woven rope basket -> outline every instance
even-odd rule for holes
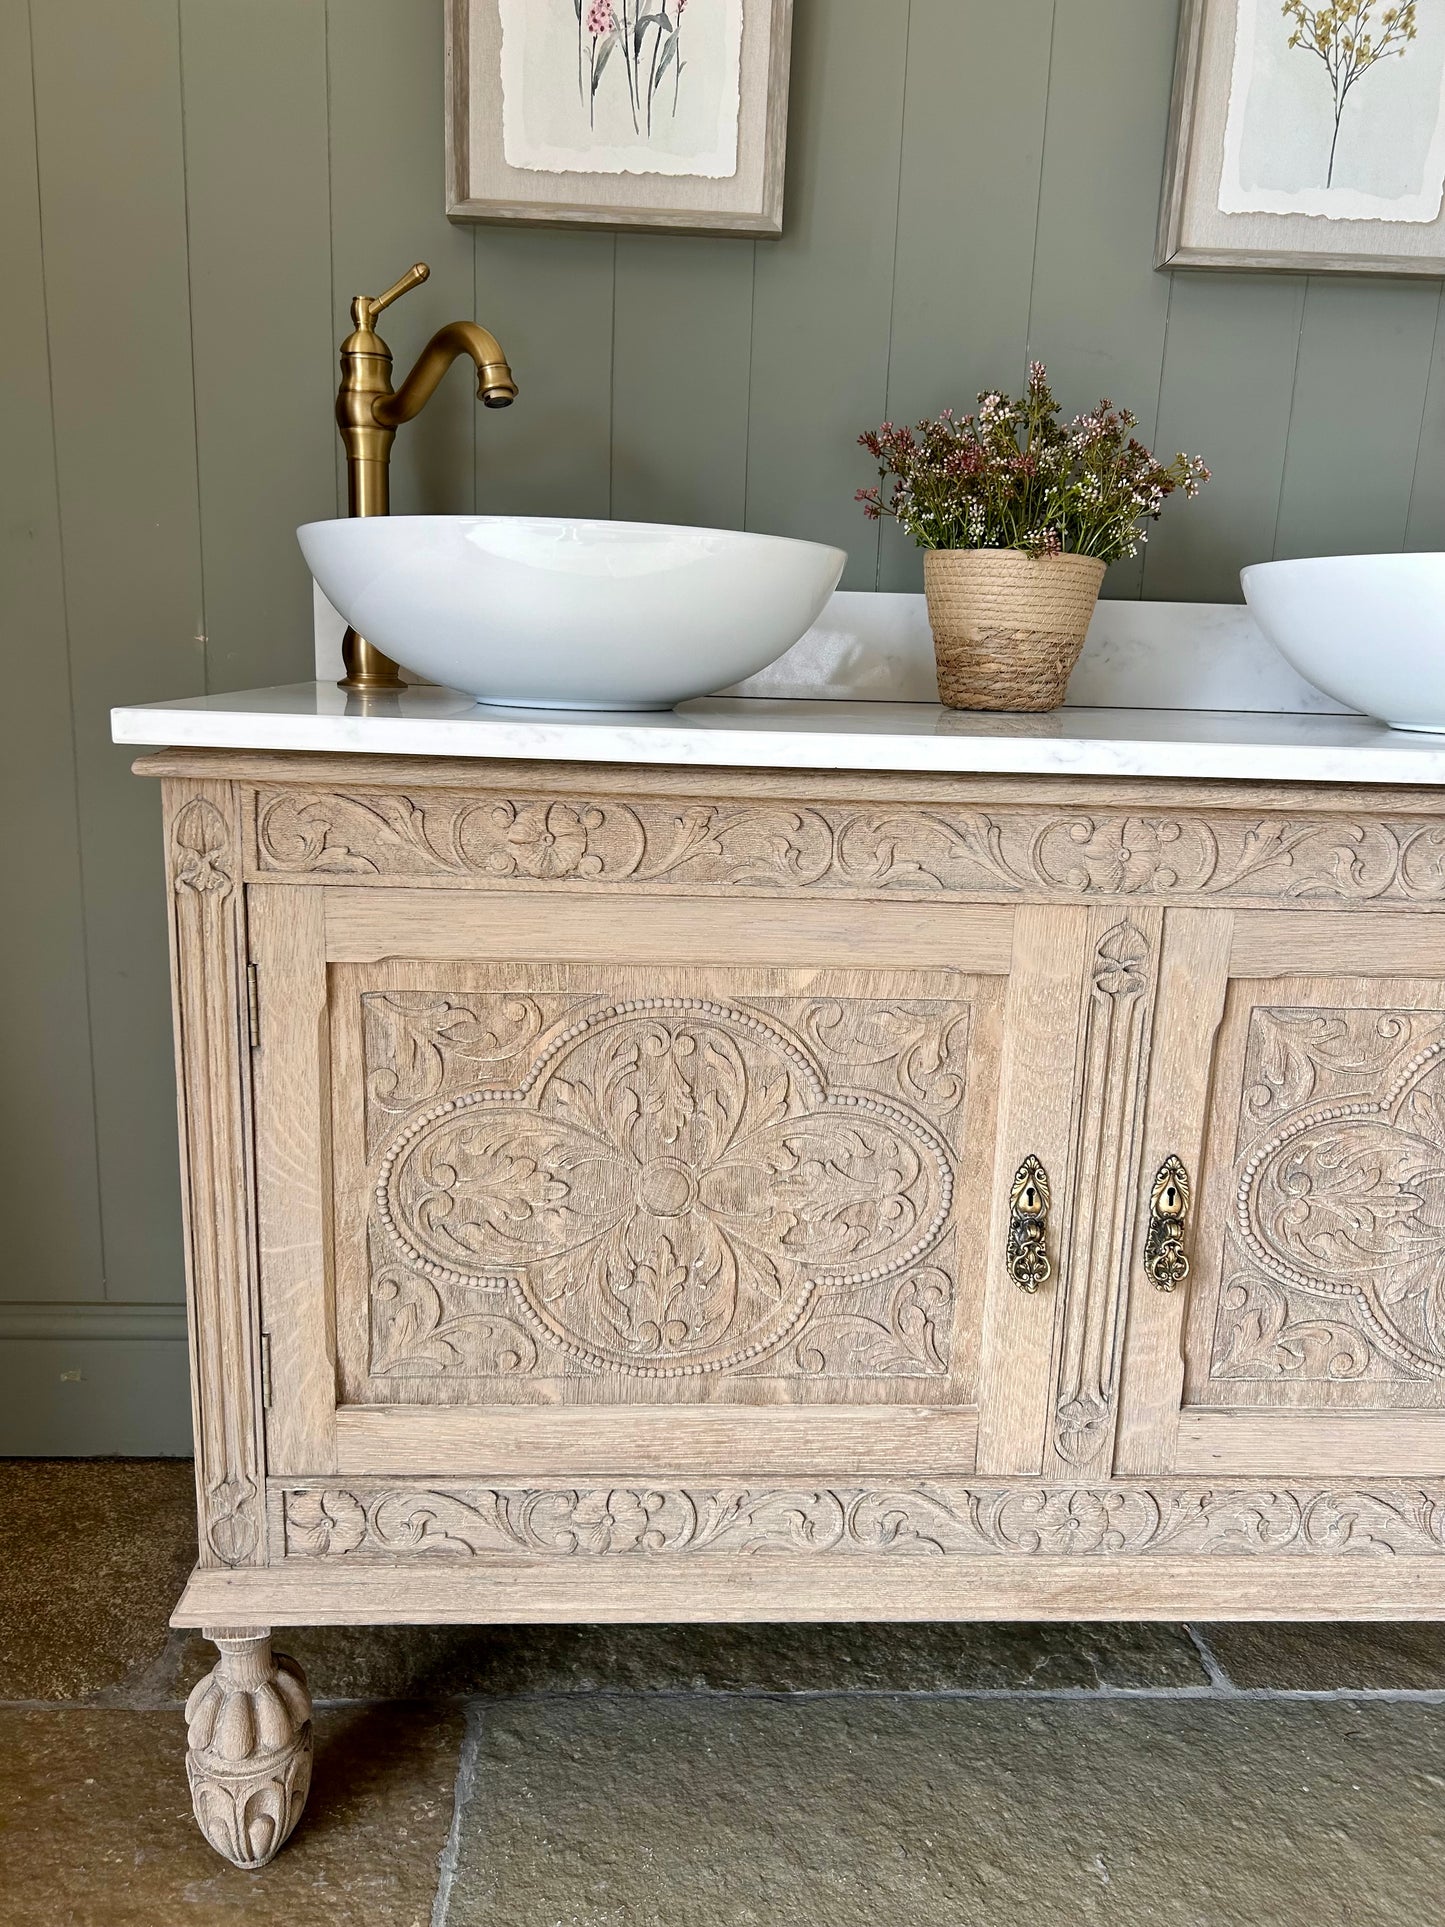
[[[1071,554],[1034,559],[1015,549],[933,550],[925,553],[925,586],[942,702],[954,708],[976,710],[1046,711],[1059,707],[1080,654],[1107,566],[1096,558]]]

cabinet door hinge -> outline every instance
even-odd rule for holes
[[[260,1025],[258,975],[256,963],[248,963],[246,967],[247,981],[247,1005],[249,1044],[252,1051],[260,1047]]]
[[[260,1336],[260,1357],[262,1405],[264,1410],[270,1410],[272,1405],[271,1348],[270,1333],[263,1332]]]

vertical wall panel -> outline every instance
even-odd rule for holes
[[[613,316],[616,243],[612,234],[519,229],[477,228],[474,300],[478,319],[499,336],[519,384],[519,400],[506,411],[484,411],[477,432],[477,502],[484,513],[610,515]]]
[[[433,331],[448,321],[473,316],[473,239],[470,229],[450,223],[444,214],[443,83],[443,7],[438,0],[327,0],[332,212],[332,389],[339,342],[350,329],[349,303],[357,293],[378,295],[419,259],[431,267],[431,280],[387,310],[378,328],[395,356],[397,384]],[[454,368],[423,415],[397,433],[392,460],[392,506],[397,513],[469,512],[474,506],[474,455],[479,407],[468,365]],[[345,475],[339,439],[334,443],[338,477]],[[338,481],[338,505],[344,510],[344,482]]]
[[[1178,0],[1074,0],[1058,7],[1055,24],[1029,344],[1031,356],[1045,362],[1066,412],[1092,406],[1103,394],[1134,411],[1146,441],[1154,434],[1172,280],[1153,269],[1154,242],[1177,24]],[[1138,595],[1143,561],[1111,568],[1105,594]]]
[[[130,753],[109,743],[110,705],[178,696],[201,689],[204,676],[176,0],[131,0],[121,9],[83,0],[47,0],[33,10],[38,153],[61,523],[71,655],[107,1297],[140,1303],[181,1294],[172,1062],[157,789],[129,775]]]
[[[1192,505],[1175,497],[1158,524],[1150,526],[1144,573],[1145,594],[1160,600],[1238,601],[1239,570],[1245,563],[1268,559],[1273,551],[1305,287],[1303,277],[1182,273],[1175,275],[1155,446],[1166,461],[1181,449],[1205,457],[1213,480]]]
[[[5,460],[0,466],[0,620],[9,703],[24,725],[8,732],[0,777],[0,815],[11,830],[0,842],[0,895],[7,907],[7,936],[0,950],[0,1220],[5,1228],[0,1300],[98,1300],[103,1290],[65,612],[51,425],[27,0],[0,0],[0,258],[6,265],[6,287],[0,323],[0,408],[5,424]]]
[[[1004,9],[993,0],[912,0],[886,414],[899,422],[935,415],[948,405],[966,413],[981,389],[1016,385],[1025,365],[1054,0],[1018,0]],[[923,585],[920,552],[892,523],[882,527],[881,588],[916,591]],[[860,453],[860,485],[873,480]]]
[[[1405,547],[1413,551],[1445,551],[1445,300],[1437,314],[1433,354],[1415,459]]]
[[[748,462],[748,527],[838,544],[851,554],[843,586],[873,589],[877,580],[878,532],[862,520],[851,496],[863,478],[856,434],[880,419],[887,397],[888,357],[909,13],[906,2],[881,7],[866,0],[802,0],[796,14],[785,234],[757,248]]]
[[[745,506],[755,242],[641,235],[618,238],[612,386],[612,513],[619,518],[691,523],[698,526],[741,527]]]
[[[1275,552],[1279,556],[1393,551],[1404,546],[1423,402],[1432,362],[1441,286],[1433,281],[1385,281],[1319,276],[1310,278],[1304,313]]]
[[[311,674],[312,585],[293,533],[299,523],[334,513],[334,345],[331,304],[325,0],[182,0],[182,61],[208,685],[217,690],[293,681]]]

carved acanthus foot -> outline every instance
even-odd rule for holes
[[[206,1628],[206,1634],[220,1650],[218,1663],[193,1691],[187,1703],[188,1740],[187,1767],[196,1819],[209,1845],[238,1868],[253,1870],[266,1865],[289,1837],[301,1815],[309,1789],[312,1761],[311,1702],[302,1670],[289,1658],[271,1654],[269,1632]]]

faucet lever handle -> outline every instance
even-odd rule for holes
[[[357,328],[369,328],[379,314],[403,295],[429,278],[430,270],[426,263],[417,262],[392,286],[378,297],[359,295],[354,298],[352,306],[353,322]]]

